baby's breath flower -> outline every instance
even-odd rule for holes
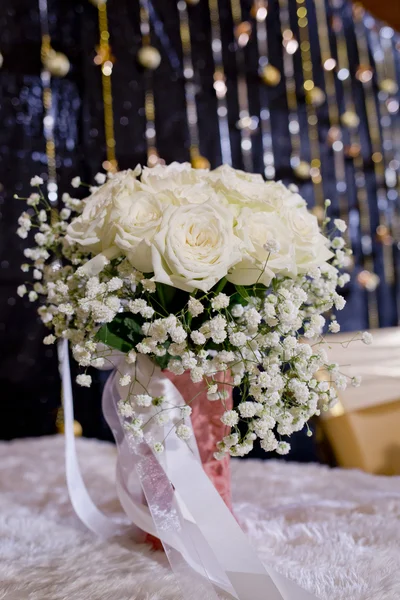
[[[194,330],[190,335],[190,336],[194,343],[198,345],[202,345],[205,344],[206,340],[206,337],[199,331]]]
[[[90,375],[85,374],[81,374],[77,376],[76,379],[77,384],[83,387],[90,387],[92,382],[92,379]]]
[[[347,224],[341,219],[334,219],[334,225],[338,231],[342,232],[341,233],[345,232],[347,228]]]
[[[30,183],[31,187],[35,187],[43,184],[44,183],[43,179],[39,176],[33,176],[35,177],[31,178]]]
[[[156,283],[150,279],[142,279],[141,282],[142,285],[144,290],[150,293],[154,293],[156,290]]]
[[[131,382],[131,376],[128,374],[126,374],[119,378],[119,385],[121,385],[123,387],[128,386]]]
[[[265,243],[263,247],[266,252],[271,253],[275,253],[279,252],[280,248],[280,244],[277,240],[271,239]]]
[[[133,400],[136,405],[140,407],[147,407],[151,406],[153,402],[153,398],[150,395],[146,394],[141,394],[133,396]]]
[[[229,296],[223,293],[220,293],[214,297],[211,301],[211,305],[214,310],[218,310],[229,307],[228,306],[230,301]]]
[[[95,175],[95,177],[94,178],[97,184],[101,185],[105,183],[106,181],[106,174],[99,172]]]
[[[192,429],[189,427],[183,424],[182,424],[176,427],[176,434],[178,438],[184,441],[185,441],[189,440],[192,436]]]
[[[335,320],[329,324],[329,331],[333,333],[337,333],[340,331],[340,327],[339,323]]]
[[[56,338],[53,334],[49,334],[51,335],[48,335],[43,338],[43,342],[45,345],[49,345],[53,344],[56,340]]]
[[[27,200],[27,205],[29,206],[33,206],[33,207],[38,205],[40,201],[40,195],[36,193],[32,193]]]
[[[79,188],[79,187],[81,184],[81,179],[78,175],[71,180],[71,186],[74,188]]]
[[[126,362],[129,364],[134,364],[136,361],[137,357],[137,353],[133,349],[129,351],[126,357]]]
[[[112,279],[107,282],[107,289],[109,292],[113,292],[118,290],[122,288],[123,286],[123,280],[118,277],[113,277]]]
[[[199,315],[204,312],[204,307],[202,303],[198,300],[194,299],[196,298],[191,297],[189,300],[188,305],[188,309],[190,313],[193,317],[197,317]]]
[[[157,442],[153,444],[153,448],[156,454],[160,454],[164,452],[164,446],[162,443],[158,442]]]
[[[366,331],[367,332],[363,332],[362,337],[362,341],[367,345],[368,345],[372,344],[373,340],[373,338],[372,334]]]
[[[232,307],[231,312],[232,316],[236,318],[240,318],[243,314],[244,313],[244,309],[242,305],[241,304],[237,304]]]
[[[290,449],[290,444],[286,442],[280,441],[282,442],[279,442],[276,448],[276,452],[281,455],[285,455],[289,453]]]
[[[180,408],[180,413],[182,418],[189,418],[192,413],[192,409],[191,407],[186,405]]]
[[[23,285],[18,286],[17,291],[18,296],[23,297],[25,294],[26,296],[27,290],[26,285],[22,284]]]
[[[221,418],[222,423],[223,423],[228,426],[236,426],[239,421],[239,417],[238,413],[234,410],[227,410],[229,411],[225,411]]]

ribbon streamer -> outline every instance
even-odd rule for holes
[[[136,541],[143,541],[143,531],[158,537],[162,542],[171,566],[177,578],[185,599],[200,600],[217,600],[215,588],[221,590],[238,600],[317,600],[314,596],[272,569],[263,565],[238,524],[202,468],[194,435],[189,443],[183,441],[173,434],[167,435],[167,426],[150,427],[154,441],[165,441],[165,452],[160,455],[154,454],[149,444],[142,440],[134,441],[126,435],[117,410],[117,403],[124,395],[115,373],[110,376],[103,394],[103,411],[115,438],[119,450],[116,487],[122,507],[136,528],[134,532]],[[64,400],[67,486],[73,507],[81,520],[91,531],[104,538],[108,538],[126,533],[126,527],[103,514],[93,503],[84,484],[77,457],[73,429],[73,403],[68,352],[68,342],[64,340],[59,347]],[[186,404],[176,387],[148,357],[140,355],[136,364],[132,366],[133,394],[143,392],[143,386],[153,397],[164,396],[171,407],[180,407]],[[148,505],[143,504],[143,494]]]

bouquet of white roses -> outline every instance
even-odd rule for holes
[[[302,429],[310,418],[334,404],[337,390],[347,386],[337,364],[330,364],[324,349],[302,338],[319,338],[326,322],[321,313],[342,309],[346,301],[335,290],[346,283],[350,276],[339,273],[346,257],[345,241],[339,234],[347,229],[343,221],[324,218],[333,234],[326,238],[295,186],[285,187],[281,182],[264,182],[260,175],[248,174],[223,166],[213,171],[195,170],[186,163],[125,171],[108,178],[99,173],[90,196],[82,201],[63,194],[64,208],[58,212],[51,207],[41,191],[42,180],[36,176],[30,183],[38,189],[26,200],[30,208],[20,216],[18,234],[24,239],[34,227],[36,246],[24,250],[33,265],[22,264],[23,271],[33,270],[33,290],[20,286],[19,295],[29,294],[30,301],[41,300],[39,315],[52,332],[43,341],[47,345],[62,337],[70,341],[75,359],[83,368],[105,366],[114,348],[126,356],[119,364],[119,384],[125,391],[117,406],[130,437],[145,438],[148,421],[170,424],[182,440],[191,434],[184,421],[190,414],[190,400],[185,406],[170,408],[165,398],[137,392],[134,366],[140,354],[176,375],[189,371],[193,382],[202,383],[210,402],[224,402],[227,384],[240,387],[243,396],[237,406],[224,412],[220,420],[232,430],[217,444],[216,457],[246,455],[258,438],[264,450],[286,454],[291,446],[280,438]],[[325,369],[335,387],[314,377],[319,369]],[[76,378],[79,385],[90,386],[91,376],[83,373]],[[231,372],[231,377],[221,388],[218,374]],[[338,322],[331,316],[329,332],[339,331]],[[157,442],[153,448],[162,453],[164,444]],[[71,184],[77,188],[81,181],[76,177]]]

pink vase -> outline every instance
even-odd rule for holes
[[[223,385],[224,381],[231,383],[230,373],[220,373],[215,376],[215,380],[221,382],[218,389],[227,391],[227,399],[223,401],[211,401],[207,399],[204,383],[193,383],[188,372],[178,376],[167,371],[163,371],[165,375],[173,382],[183,397],[186,403],[190,405],[192,409],[191,420],[204,470],[228,507],[232,511],[230,469],[229,456],[221,460],[215,460],[216,443],[229,433],[229,429],[221,422],[220,418],[225,410],[231,409],[233,405],[232,394],[232,385]]]
[[[188,372],[178,376],[168,371],[162,372],[169,378],[179,391],[187,404],[191,405],[192,411],[191,420],[204,470],[228,507],[232,512],[230,465],[230,457],[226,456],[223,460],[215,460],[214,455],[216,445],[224,436],[229,434],[229,428],[222,423],[220,418],[225,411],[231,409],[233,405],[232,392],[232,385],[224,385],[223,382],[231,383],[230,373],[218,373],[213,379],[220,382],[219,391],[226,390],[227,398],[223,401],[211,401],[207,399],[204,383],[193,383]],[[162,544],[158,539],[148,534],[147,539],[155,549],[162,549]]]

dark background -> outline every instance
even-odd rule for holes
[[[12,194],[28,195],[30,178],[37,173],[46,178],[47,169],[44,137],[40,50],[41,36],[38,6],[36,0],[2,0],[0,8],[0,51],[4,59],[0,77],[0,439],[54,433],[60,394],[55,349],[42,346],[43,329],[36,316],[35,307],[16,296],[16,287],[26,279],[20,268],[24,242],[15,236],[16,221],[24,206]],[[57,166],[59,190],[70,191],[69,182],[76,174],[89,183],[105,159],[101,74],[93,60],[98,39],[97,9],[86,0],[49,0],[49,22],[53,48],[67,54],[72,68],[66,77],[52,80],[53,101],[55,109]],[[141,44],[138,0],[108,0],[110,39],[115,62],[112,78],[117,158],[120,170],[146,162],[144,95],[144,72],[135,59]],[[154,80],[158,152],[166,162],[189,160],[189,143],[177,8],[174,0],[153,0],[152,44],[161,51],[162,61]],[[193,60],[198,88],[197,102],[201,152],[215,167],[221,163],[216,103],[213,87],[213,63],[210,45],[210,23],[207,1],[190,8]],[[290,166],[290,143],[284,77],[278,87],[262,89],[270,109],[277,180],[296,181]],[[236,127],[238,116],[235,50],[229,0],[220,0],[224,61],[227,78],[230,132],[234,167],[243,167],[240,149],[240,134]],[[378,224],[375,187],[362,86],[354,78],[354,71],[358,63],[350,7],[346,4],[342,11],[353,71],[355,102],[362,123],[361,132],[373,232]],[[108,432],[101,416],[100,405],[101,383],[98,378],[90,390],[75,390],[76,417],[83,427],[84,435],[108,438]],[[354,232],[356,263],[352,281],[344,292],[349,305],[341,315],[342,329],[362,329],[368,326],[366,293],[355,281],[355,275],[363,268],[358,233]],[[331,149],[324,143],[329,126],[326,107],[319,110],[320,137],[325,196],[332,199],[332,217],[338,212]],[[260,81],[254,38],[245,50],[251,114],[259,115]],[[270,63],[282,69],[282,47],[276,0],[271,0],[267,18]],[[396,325],[396,286],[389,288],[383,280],[378,289],[380,326]],[[316,84],[323,88],[313,4],[310,0],[308,6]],[[253,138],[256,171],[263,171],[261,135],[257,132]],[[349,208],[356,210],[353,170],[348,163]],[[381,247],[373,240],[373,254],[378,274],[382,275]],[[298,181],[303,195],[313,204],[312,183]],[[245,0],[241,3],[247,16],[252,4]],[[301,73],[300,56],[296,52],[296,72]],[[299,93],[300,111],[304,111],[304,97]],[[297,3],[293,1],[291,5],[294,18]],[[296,31],[296,21],[293,17],[292,29]]]

